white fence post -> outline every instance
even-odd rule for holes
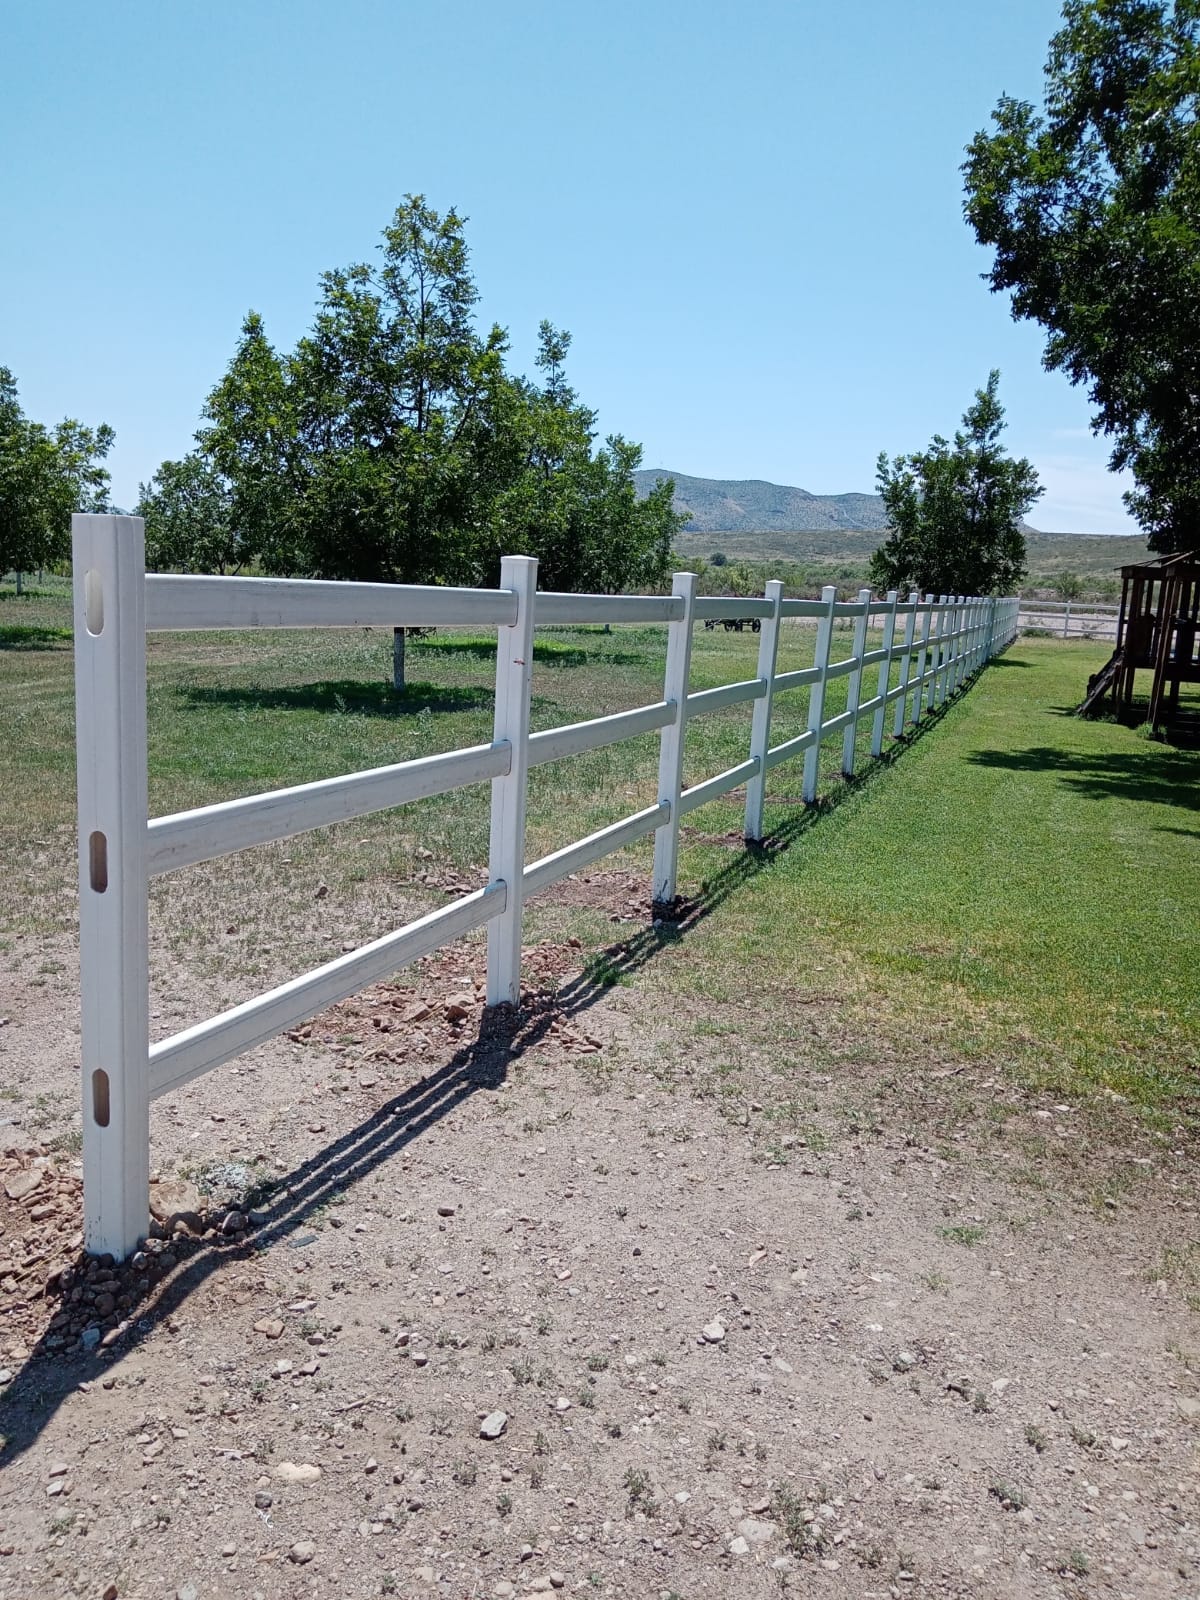
[[[849,676],[847,695],[847,711],[852,713],[850,722],[844,731],[842,769],[844,777],[853,777],[855,767],[858,709],[861,700],[862,668],[862,658],[865,653],[867,633],[870,617],[871,589],[864,588],[859,591],[858,602],[863,608],[863,614],[855,619],[852,654],[858,663]]]
[[[885,619],[881,644],[886,653],[884,659],[880,664],[876,693],[881,702],[874,715],[871,748],[872,757],[878,759],[882,754],[887,703],[886,697],[890,686],[892,655],[895,635],[898,591],[888,590],[886,599],[889,609]]]
[[[898,739],[902,736],[906,721],[908,689],[912,664],[912,648],[916,633],[919,592],[915,589],[909,592],[908,603],[912,608],[906,616],[899,684],[901,692],[897,697],[893,728],[893,736]]]
[[[915,679],[915,692],[913,700],[912,719],[915,725],[920,721],[927,693],[925,678],[931,656],[931,645],[934,596],[930,593],[925,596],[922,611],[921,635]]]
[[[821,675],[810,689],[808,712],[808,730],[814,734],[813,742],[805,751],[802,797],[806,803],[815,802],[819,779],[821,728],[824,717],[824,703],[833,629],[833,612],[836,601],[836,585],[823,586],[821,597],[826,612],[818,618],[814,665]]]
[[[744,836],[747,841],[761,841],[763,834],[763,818],[766,782],[766,759],[769,750],[775,676],[776,672],[783,583],[779,580],[771,580],[766,583],[765,596],[772,605],[772,613],[762,620],[756,676],[766,684],[764,695],[754,703],[750,755],[759,761],[758,771],[748,780],[744,824]]]
[[[680,817],[679,802],[682,786],[696,580],[695,573],[675,573],[672,594],[683,599],[684,613],[682,619],[669,624],[663,698],[675,706],[674,720],[663,727],[660,738],[658,801],[670,804],[669,814],[655,833],[652,900],[655,904],[671,905],[676,898]]]
[[[952,652],[952,667],[950,693],[955,696],[961,687],[967,645],[964,631],[967,624],[967,596],[960,594],[954,616],[954,622]]]
[[[1071,615],[1071,602],[1068,598],[1065,602],[1065,606],[1062,637],[1065,639],[1069,637],[1069,631]]]
[[[77,514],[72,517],[78,806],[82,1117],[84,1180],[84,1242],[89,1253],[127,1257],[145,1236],[148,1224],[149,1110],[146,693],[144,526],[140,517]]]
[[[931,711],[940,703],[939,692],[945,652],[944,637],[946,630],[947,604],[948,596],[943,594],[938,597],[936,620],[931,648],[931,674],[928,688],[927,709]]]
[[[498,627],[494,727],[494,741],[509,741],[512,753],[509,773],[492,779],[492,793],[489,871],[490,882],[503,881],[506,887],[506,909],[488,924],[486,1004],[519,1004],[522,934],[529,725],[537,564],[535,557],[505,556],[501,563],[500,587],[517,595],[517,617],[512,625]]]

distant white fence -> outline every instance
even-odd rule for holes
[[[123,1257],[136,1247],[148,1226],[149,1102],[486,923],[488,1004],[519,1000],[523,899],[640,837],[654,832],[653,898],[674,900],[681,817],[745,783],[745,837],[761,840],[767,773],[803,753],[803,799],[816,797],[820,744],[827,736],[842,733],[842,771],[853,775],[857,726],[870,718],[872,756],[882,753],[889,710],[895,736],[958,690],[1017,631],[1016,601],[933,595],[839,603],[831,586],[816,600],[785,600],[777,580],[757,599],[698,598],[694,574],[677,574],[669,597],[537,593],[534,559],[505,557],[498,590],[145,574],[143,521],[133,517],[77,515],[73,520],[80,895],[85,1242],[89,1251]],[[146,633],[163,630],[377,626],[496,626],[498,639],[493,739],[482,745],[149,819],[146,724]],[[493,785],[488,885],[323,966],[152,1045],[149,1040],[148,883],[153,875],[487,780]],[[666,668],[662,699],[647,706],[531,735],[530,694],[535,624],[667,623]],[[527,770],[650,731],[661,735],[657,803],[533,863],[524,861]],[[759,619],[758,673],[753,679],[689,693],[690,657],[695,622]],[[684,731],[693,719],[739,702],[754,705],[747,759],[691,788],[683,788]],[[816,620],[815,665],[777,673],[780,622],[790,617]],[[807,730],[771,748],[773,697],[803,687],[809,689]],[[840,676],[849,680],[846,710],[825,718],[825,685]],[[838,619],[853,622],[851,655],[830,660]],[[882,631],[878,648],[866,649],[872,618]]]
[[[1035,601],[1019,598],[1018,625],[1020,632],[1043,631],[1062,638],[1086,638],[1116,642],[1119,606],[1087,601]]]

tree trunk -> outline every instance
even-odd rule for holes
[[[18,570],[15,575],[16,577],[16,594],[19,598],[23,593],[23,576],[22,572]]]
[[[393,628],[393,689],[400,692],[405,686],[405,630],[401,628]]]

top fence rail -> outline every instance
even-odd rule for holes
[[[869,724],[871,756],[882,754],[889,715],[895,738],[958,691],[1017,631],[1016,600],[892,593],[839,603],[831,586],[816,600],[785,600],[777,580],[758,598],[698,598],[693,574],[677,574],[669,596],[537,593],[535,560],[506,556],[497,589],[482,590],[296,580],[146,575],[143,526],[138,518],[88,515],[73,518],[77,723],[85,1224],[86,1248],[124,1257],[147,1229],[149,1102],[473,929],[487,927],[487,1003],[518,1000],[524,899],[615,850],[654,835],[653,898],[675,899],[681,818],[744,785],[746,841],[762,839],[767,775],[803,755],[805,800],[816,798],[821,743],[840,733],[842,773],[855,773],[857,729]],[[496,628],[495,708],[491,743],[149,818],[146,767],[146,634],[164,630],[281,628],[434,627]],[[151,876],[484,781],[492,786],[487,886],[287,983],[150,1045],[147,885]],[[652,704],[533,734],[529,725],[535,624],[665,623],[668,643],[661,698]],[[528,769],[656,731],[659,741],[657,796],[653,803],[532,863],[524,857]],[[693,629],[697,623],[752,621],[759,633],[755,676],[693,692],[689,687]],[[741,704],[750,709],[747,753],[736,765],[685,788],[683,758],[688,723]],[[813,667],[778,672],[780,624],[795,617],[816,622]],[[774,698],[800,690],[809,694],[805,732],[771,746]],[[836,621],[853,622],[850,655],[831,659]],[[826,684],[846,679],[846,709],[826,716]]]

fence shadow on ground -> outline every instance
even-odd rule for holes
[[[255,685],[229,686],[180,685],[176,693],[190,707],[262,710],[308,711],[387,718],[408,718],[424,712],[461,712],[489,708],[495,701],[492,687],[435,685],[427,682],[411,682],[399,691],[381,677],[377,683],[358,679],[326,680],[300,685],[274,686]]]
[[[519,1059],[545,1040],[556,1022],[584,1015],[619,979],[631,976],[684,938],[748,882],[770,866],[825,818],[874,782],[944,716],[949,701],[886,750],[859,776],[842,782],[811,806],[797,802],[760,844],[739,844],[693,897],[679,897],[672,907],[655,907],[653,917],[632,934],[602,949],[553,994],[532,993],[517,1010],[503,1006],[486,1013],[478,1036],[297,1167],[255,1213],[263,1218],[250,1234],[233,1240],[180,1238],[172,1243],[180,1264],[128,1312],[129,1326],[112,1349],[69,1353],[48,1349],[46,1333],[0,1396],[0,1467],[6,1467],[34,1445],[71,1393],[112,1373],[123,1359],[157,1336],[170,1337],[169,1325],[187,1301],[213,1277],[274,1245],[296,1244],[303,1230],[328,1204],[398,1154],[477,1093],[498,1091]]]
[[[1064,783],[1085,798],[1099,800],[1114,798],[1174,806],[1189,810],[1200,810],[1200,761],[1195,757],[1148,745],[1133,760],[1126,753],[1071,753],[1049,747],[1032,747],[1023,751],[982,750],[967,757],[972,763],[1001,770],[1058,773]]]

